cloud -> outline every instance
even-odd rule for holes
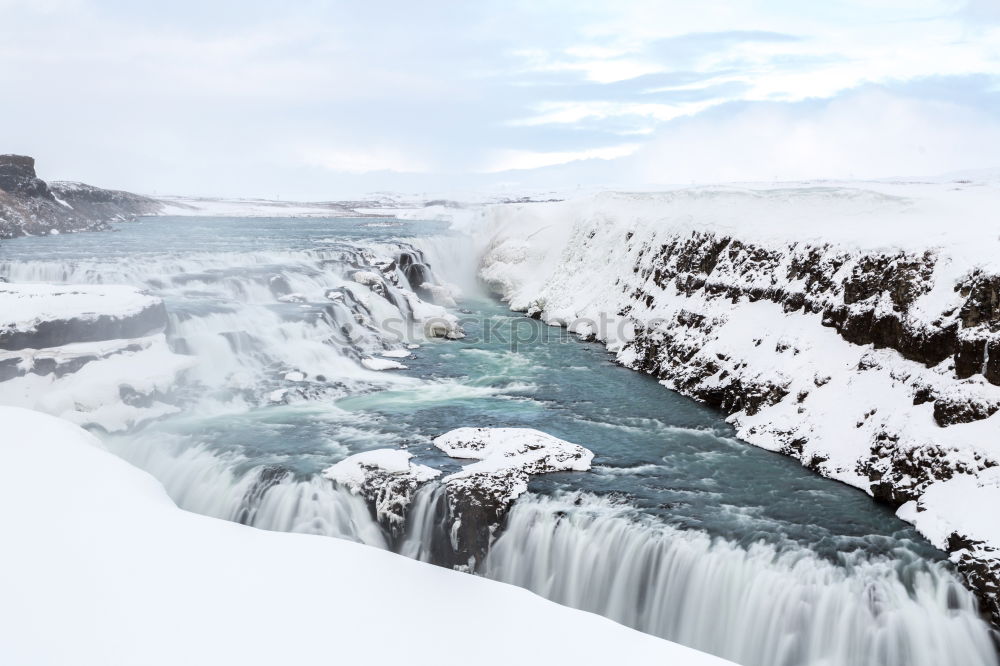
[[[416,157],[397,150],[390,146],[368,145],[347,149],[318,149],[311,146],[301,151],[301,162],[308,166],[314,166],[337,172],[355,174],[363,174],[382,171],[400,173],[426,173],[431,170],[427,162]]]
[[[796,103],[756,103],[735,105],[666,126],[631,159],[632,176],[645,183],[670,183],[791,180],[826,178],[870,178],[935,174],[964,169],[1000,167],[1000,117],[989,111],[943,101],[898,95],[885,88],[868,87],[827,100]]]
[[[542,152],[522,150],[507,150],[497,151],[482,172],[487,173],[494,173],[515,170],[537,169],[579,161],[596,159],[609,160],[620,158],[633,154],[640,148],[639,144],[630,143],[612,146],[575,151],[549,152]]]
[[[899,97],[997,112],[996,82],[987,76],[1000,68],[994,0],[838,0],[832,3],[708,1],[700,4],[641,0],[608,3],[601,0],[484,0],[474,3],[384,1],[376,3],[271,3],[264,0],[176,0],[170,3],[138,3],[119,0],[0,0],[0,88],[11,103],[0,106],[0,150],[35,154],[44,177],[78,179],[138,191],[328,198],[393,187],[450,187],[460,175],[518,169],[518,183],[562,172],[573,185],[620,176],[629,151],[686,182],[670,160],[699,162],[699,151],[674,156],[675,145],[696,138],[710,147],[719,132],[735,146],[751,139],[736,136],[737,118],[746,135],[780,134],[781,122],[797,129],[803,146],[812,141],[806,117],[818,117],[846,91],[871,83],[889,84]],[[928,150],[939,130],[927,123],[913,126]],[[724,164],[699,166],[699,174],[747,172]],[[879,128],[877,111],[854,120]],[[790,145],[776,165],[796,162]]]
[[[961,10],[961,11],[968,19],[978,21],[1000,22],[1000,4],[995,0],[967,0]]]

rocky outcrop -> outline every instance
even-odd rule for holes
[[[439,476],[440,472],[429,467],[413,463],[409,452],[397,449],[378,449],[352,455],[324,470],[323,476],[362,497],[370,504],[378,522],[389,534],[391,539],[398,540],[403,534],[408,510],[415,492],[420,485]]]
[[[33,158],[20,155],[0,155],[0,239],[21,236],[106,229],[113,222],[133,219],[137,216],[155,214],[161,210],[161,204],[156,200],[122,191],[107,190],[79,183],[57,182],[49,184],[37,177]]]
[[[587,449],[537,430],[525,428],[469,428],[457,428],[436,438],[433,444],[451,457],[476,460],[461,470],[444,478],[451,529],[451,540],[456,562],[474,570],[484,558],[493,538],[514,501],[527,490],[529,478],[533,475],[558,471],[585,471],[590,469],[593,453]]]

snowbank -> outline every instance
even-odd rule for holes
[[[781,189],[696,188],[649,194],[610,193],[566,202],[491,207],[487,212],[488,241],[479,275],[514,308],[606,343],[622,364],[656,375],[664,385],[727,410],[742,440],[793,456],[822,474],[852,484],[901,507],[900,513],[940,547],[948,548],[984,602],[1000,621],[995,582],[1000,580],[995,509],[997,481],[991,470],[1000,464],[1000,248],[994,212],[1000,208],[1000,187],[985,182],[792,185]]]
[[[293,202],[246,198],[205,198],[174,196],[165,196],[157,199],[161,207],[158,214],[162,216],[235,217],[358,217],[358,213],[348,205],[337,202]]]
[[[1,283],[0,290],[0,349],[12,349],[50,347],[75,342],[142,336],[164,326],[166,322],[162,302],[157,298],[132,287],[120,285],[62,285]]]
[[[451,457],[478,460],[479,462],[465,466],[462,471],[448,476],[445,481],[462,479],[477,474],[520,474],[527,475],[561,471],[588,471],[594,454],[583,447],[530,428],[486,428],[464,427],[452,430],[434,439],[434,445]]]
[[[180,511],[153,478],[102,450],[94,437],[65,421],[23,409],[0,407],[5,434],[0,443],[5,468],[21,470],[0,484],[5,540],[0,569],[0,662],[15,664],[69,664],[132,665],[313,663],[329,659],[332,650],[342,662],[440,664],[450,654],[485,665],[524,662],[609,664],[625,654],[642,663],[706,665],[727,662],[625,628],[598,616],[563,608],[521,589],[435,567],[350,542],[307,535],[268,532]]]
[[[148,338],[80,343],[47,349],[0,353],[0,365],[6,357],[19,360],[18,376],[0,382],[0,404],[34,409],[67,419],[79,425],[98,426],[109,432],[123,431],[145,421],[178,411],[177,407],[162,400],[162,395],[175,385],[180,373],[192,367],[197,362],[194,357],[175,354],[169,348],[162,333]]]

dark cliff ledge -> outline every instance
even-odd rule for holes
[[[47,183],[36,176],[34,158],[20,155],[0,155],[0,239],[31,235],[107,229],[111,222],[129,220],[141,215],[157,214],[162,205],[156,200],[127,192],[103,189],[79,183],[63,182]]]

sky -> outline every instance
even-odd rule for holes
[[[658,0],[297,1],[0,0],[0,151],[34,155],[42,178],[75,180],[146,193],[341,200],[377,191],[436,192],[484,189],[514,193],[548,188],[917,176],[1000,167],[1000,0],[704,0],[697,2]]]

